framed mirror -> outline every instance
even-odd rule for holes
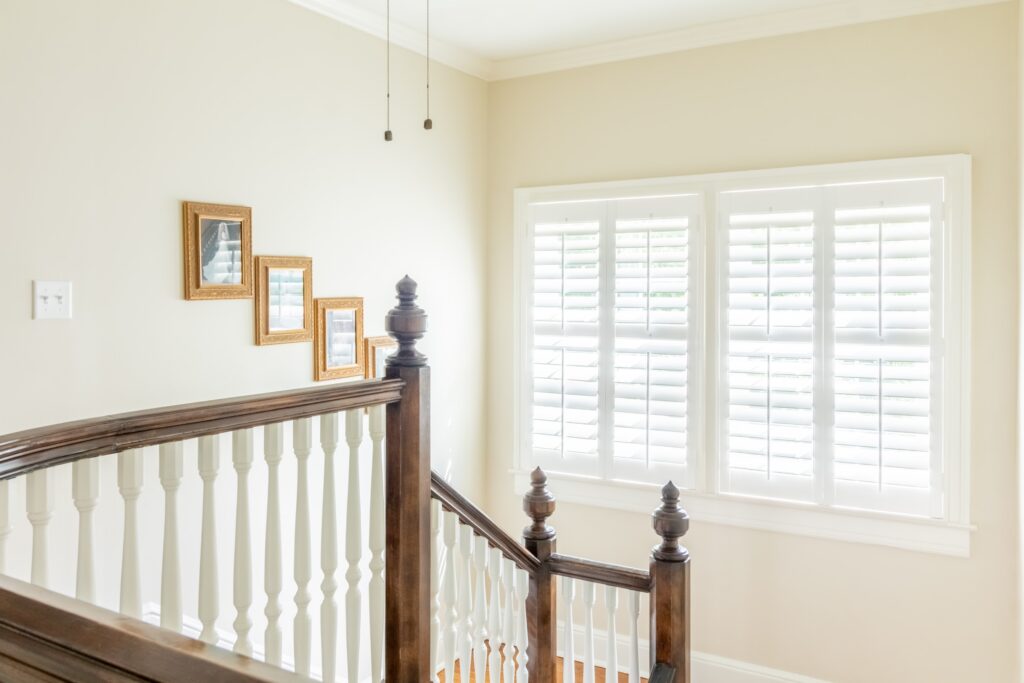
[[[254,289],[252,260],[251,211],[249,207],[188,202],[183,202],[184,292],[186,300],[252,298]]]
[[[312,259],[307,257],[256,256],[255,339],[257,345],[310,341],[313,337],[312,274]]]
[[[319,381],[360,376],[364,373],[363,315],[363,299],[359,297],[317,298],[315,302],[314,371],[314,380]]]
[[[382,378],[385,374],[385,361],[387,357],[397,351],[397,342],[389,336],[375,336],[373,337],[367,337],[365,341],[366,349],[366,371],[365,376],[367,379],[374,378]]]

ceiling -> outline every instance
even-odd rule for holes
[[[1006,0],[430,0],[431,57],[486,79],[498,79],[734,41],[997,2]],[[386,0],[290,0],[376,35],[384,35]],[[397,45],[425,52],[426,0],[391,0],[391,38]]]

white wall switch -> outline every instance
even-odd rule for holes
[[[72,283],[68,281],[33,281],[33,319],[72,319]]]

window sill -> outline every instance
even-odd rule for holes
[[[891,547],[914,551],[965,558],[970,556],[970,536],[974,526],[934,520],[851,510],[818,508],[801,504],[729,495],[713,495],[682,491],[682,503],[692,520],[827,539]],[[631,482],[611,482],[561,473],[548,473],[552,491],[557,501],[650,514],[659,504],[660,495],[658,486]],[[513,470],[515,491],[521,494],[529,490],[529,473]]]

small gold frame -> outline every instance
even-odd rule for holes
[[[363,335],[363,323],[364,303],[362,297],[339,297],[335,298],[319,298],[315,300],[316,316],[315,322],[316,332],[314,338],[314,381],[320,381],[353,377],[363,375],[365,361]],[[328,342],[329,327],[328,314],[333,311],[353,311],[352,363],[330,366],[328,357],[331,346]]]
[[[389,336],[377,336],[373,337],[367,337],[365,341],[366,349],[365,357],[366,361],[366,368],[365,377],[368,379],[382,377],[383,375],[377,375],[377,361],[381,350],[388,349],[397,349],[397,342]]]
[[[252,259],[251,208],[242,206],[223,205],[183,201],[184,295],[186,300],[244,299],[253,297],[254,287]],[[237,224],[239,247],[235,256],[230,258],[232,265],[237,263],[239,282],[235,283],[204,282],[203,245],[203,231],[215,226],[209,224],[214,221],[221,221],[221,230],[230,230]]]
[[[255,344],[262,345],[311,341],[313,336],[312,258],[305,257],[256,256],[255,261],[256,277],[255,310]],[[276,328],[273,325],[275,317],[272,313],[273,296],[271,290],[271,275],[273,270],[302,270],[302,303],[301,326]],[[283,308],[278,313],[279,318],[284,315]],[[281,302],[282,292],[278,291],[277,296]],[[291,318],[298,320],[297,315]]]

